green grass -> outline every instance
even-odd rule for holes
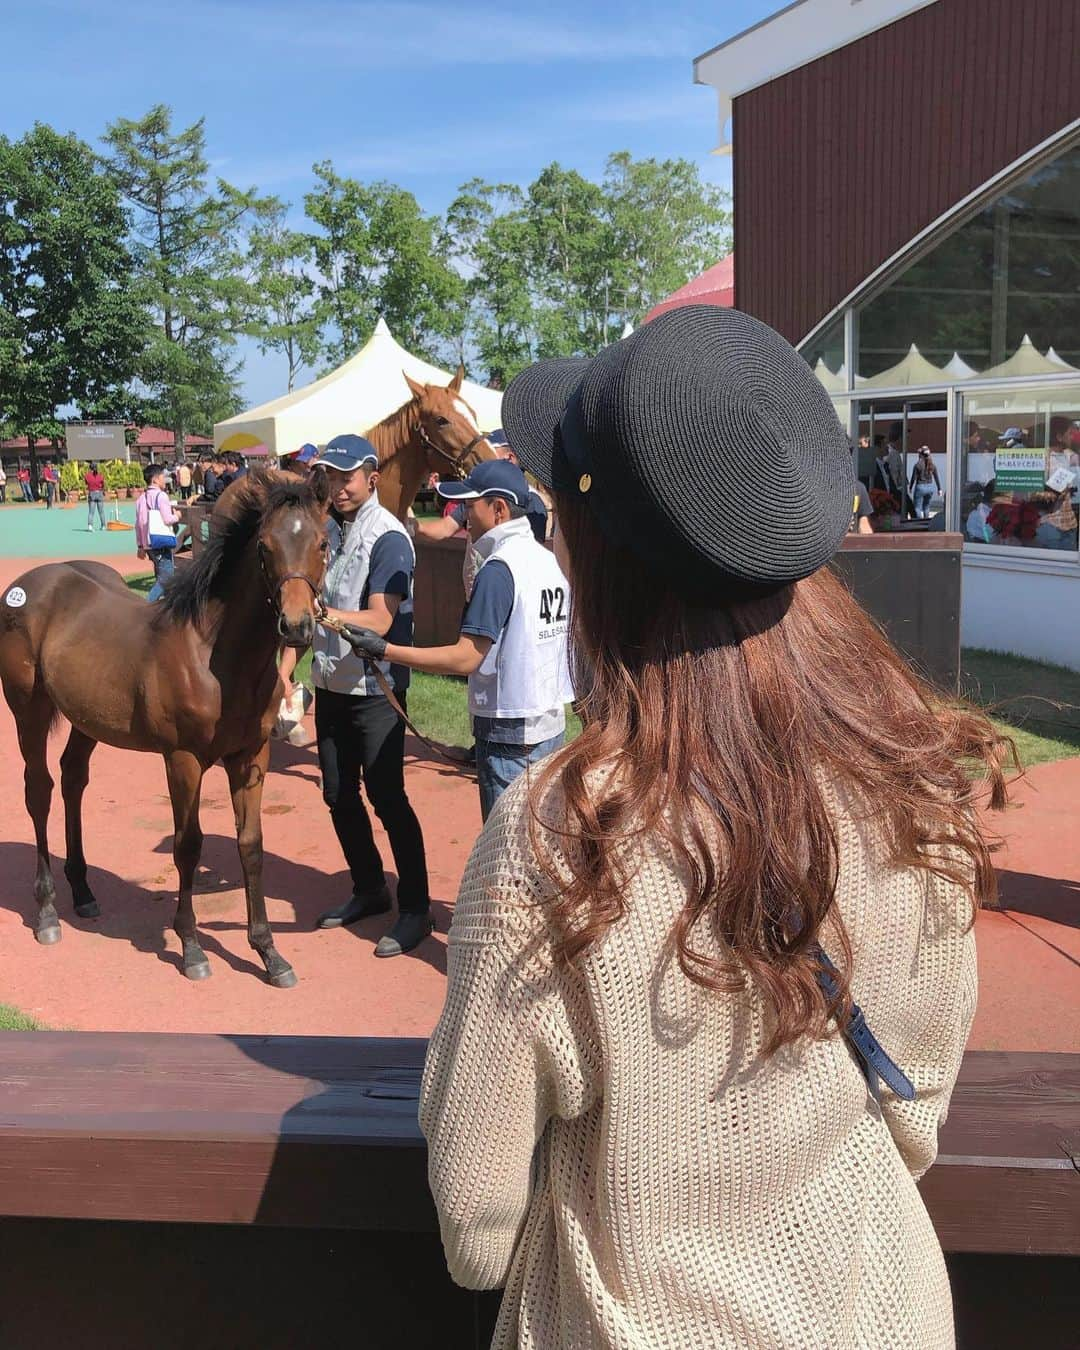
[[[961,691],[966,697],[986,710],[999,728],[1014,739],[1021,762],[1025,767],[1080,754],[1080,672],[1014,655],[967,648],[961,654]]]
[[[42,1030],[42,1026],[33,1019],[22,1013],[18,1010],[6,1004],[0,1004],[0,1030],[17,1030],[21,1031]]]
[[[473,743],[466,698],[465,680],[414,672],[411,677],[408,695],[408,713],[415,726],[433,741],[446,745],[467,747]],[[297,677],[310,687],[311,652],[304,655],[297,668]],[[571,739],[580,733],[580,723],[574,713],[567,711],[567,736]]]

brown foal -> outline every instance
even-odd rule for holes
[[[101,911],[88,883],[82,837],[81,804],[97,742],[163,755],[174,818],[174,859],[179,875],[179,899],[174,926],[182,944],[184,974],[195,980],[207,977],[211,969],[199,942],[192,902],[193,881],[202,846],[198,807],[203,776],[211,765],[221,760],[228,776],[246,892],[249,941],[264,963],[270,984],[283,989],[296,983],[296,974],[275,948],[266,913],[262,881],[261,797],[269,759],[269,735],[282,693],[276,663],[281,644],[305,648],[311,642],[326,563],[325,527],[328,499],[325,475],[319,469],[304,480],[277,474],[248,474],[225,492],[214,510],[209,539],[200,557],[178,573],[156,605],[134,595],[111,567],[91,561],[46,564],[25,572],[0,601],[0,681],[15,720],[25,768],[25,799],[35,829],[37,860],[34,893],[39,909],[35,930],[39,943],[55,943],[61,936],[46,833],[53,783],[45,756],[50,729],[61,715],[72,725],[61,762],[61,788],[66,814],[66,875],[79,917],[96,917]]]

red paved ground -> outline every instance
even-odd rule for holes
[[[213,884],[195,898],[203,941],[215,971],[212,980],[192,985],[179,974],[178,943],[171,931],[175,878],[171,862],[171,820],[162,764],[154,757],[102,747],[95,753],[85,807],[87,854],[104,917],[94,922],[72,917],[62,874],[63,819],[57,793],[50,836],[61,857],[55,865],[64,935],[57,947],[39,948],[31,934],[32,835],[22,802],[21,767],[10,713],[0,707],[0,998],[57,1028],[297,1034],[426,1035],[434,1025],[443,997],[446,928],[461,872],[480,822],[475,786],[449,768],[411,757],[406,778],[426,836],[438,933],[408,957],[378,962],[371,952],[387,921],[373,919],[353,930],[313,931],[312,922],[321,909],[344,898],[349,888],[319,789],[314,753],[276,744],[265,798],[266,890],[280,949],[295,966],[301,983],[290,991],[266,987],[246,945],[243,897],[224,773],[214,768],[206,780],[203,805],[204,857]],[[1080,1051],[1080,758],[1032,769],[999,827],[1008,837],[1000,862],[1006,912],[981,914],[977,927],[981,974],[980,1005],[971,1044],[977,1048]],[[0,561],[0,587],[28,564]],[[117,559],[119,571],[142,570],[135,560]],[[54,761],[63,746],[62,731],[53,742]]]

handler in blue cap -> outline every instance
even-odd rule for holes
[[[424,844],[420,824],[405,792],[403,760],[405,726],[362,657],[334,631],[319,626],[313,645],[312,677],[315,688],[315,726],[324,797],[352,877],[352,895],[344,904],[321,915],[318,927],[337,927],[387,912],[392,907],[382,863],[360,793],[360,781],[388,836],[398,876],[398,920],[376,946],[375,955],[387,958],[410,950],[432,931]],[[335,437],[310,465],[323,467],[329,480],[332,515],[327,527],[329,558],[322,598],[327,617],[393,641],[395,651],[411,652],[414,549],[404,527],[378,501],[378,455],[368,440],[352,434]],[[409,671],[395,659],[378,663],[402,708],[406,706]]]
[[[439,483],[439,495],[466,504],[467,529],[481,560],[456,645],[432,648],[401,647],[367,626],[348,628],[346,636],[365,655],[437,674],[468,676],[469,707],[473,722],[482,817],[486,819],[501,792],[531,764],[563,744],[566,705],[572,698],[566,655],[570,588],[552,553],[535,540],[527,513],[530,489],[520,468],[504,459],[480,462],[464,480]]]

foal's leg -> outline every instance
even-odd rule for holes
[[[25,703],[17,716],[17,732],[24,763],[25,803],[34,827],[37,854],[34,887],[34,897],[40,907],[34,935],[40,943],[47,945],[60,941],[61,931],[55,904],[56,891],[52,876],[47,834],[47,825],[53,785],[47,762],[47,746],[49,730],[55,715],[54,704],[39,690]]]
[[[269,761],[269,741],[253,755],[236,755],[225,760],[236,821],[238,848],[244,874],[247,905],[249,941],[264,963],[270,984],[281,989],[296,985],[297,978],[292,968],[277,952],[266,913],[262,881],[263,853],[261,822],[261,803],[264,781]]]
[[[179,896],[174,928],[182,943],[183,972],[190,980],[201,980],[210,976],[211,968],[198,940],[192,897],[193,879],[201,853],[203,837],[199,822],[199,803],[204,768],[195,756],[183,751],[177,751],[165,757],[168,783],[174,818],[174,860],[179,876]]]
[[[79,917],[91,918],[100,916],[100,908],[87,883],[87,869],[83,846],[81,812],[83,795],[89,779],[89,760],[98,742],[73,727],[66,747],[61,758],[61,789],[65,807],[65,818],[67,857],[64,872],[72,890],[75,912]]]

